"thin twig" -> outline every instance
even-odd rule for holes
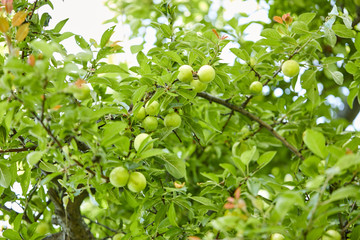
[[[222,131],[223,133],[228,124],[234,113],[234,111],[233,109],[230,113],[230,114],[222,129]]]
[[[258,117],[249,112],[243,108],[233,104],[204,92],[201,92],[196,95],[198,96],[208,100],[208,101],[215,102],[235,111],[240,113],[245,116],[246,116],[252,120],[257,122],[262,126],[268,130],[273,136],[279,140],[290,150],[298,157],[303,160],[305,159],[303,155],[292,145],[282,136],[270,125],[265,122]]]
[[[27,151],[34,150],[38,147],[37,146],[34,146],[30,147],[18,148],[12,149],[0,150],[0,154],[6,153],[17,152],[22,152]]]
[[[182,141],[180,137],[175,130],[172,130],[172,131],[176,136],[178,139],[181,144],[182,142]]]
[[[352,225],[360,218],[360,214],[358,214],[358,215],[346,224],[345,226],[342,230],[342,232],[344,232]]]
[[[30,14],[29,20],[31,20],[32,17],[36,9],[37,4],[38,0],[36,0],[34,3],[32,10]]]
[[[91,219],[87,217],[82,215],[82,218],[89,220],[90,222],[100,226],[107,229],[108,230],[115,233],[117,233],[119,232],[105,225]]]

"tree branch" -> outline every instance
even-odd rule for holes
[[[283,137],[277,133],[273,127],[254,115],[243,108],[233,104],[204,92],[201,92],[196,95],[205,99],[206,99],[211,102],[215,102],[228,108],[240,113],[245,116],[246,116],[252,120],[257,122],[262,126],[268,130],[273,136],[282,142],[284,146],[285,146],[290,150],[298,157],[303,160],[304,160],[304,158],[300,152]]]
[[[12,149],[0,150],[0,154],[15,152],[22,152],[27,151],[34,150],[38,147],[36,146],[31,146],[33,147],[18,148]]]

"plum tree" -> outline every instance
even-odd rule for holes
[[[5,239],[88,240],[117,238],[116,233],[124,233],[123,239],[251,239],[267,240],[271,238],[312,239],[330,239],[324,232],[330,229],[339,233],[343,239],[358,239],[360,222],[359,127],[355,119],[359,112],[360,46],[360,8],[352,1],[307,0],[297,1],[261,1],[261,7],[249,15],[238,8],[238,1],[203,1],[103,0],[116,16],[107,16],[106,23],[112,25],[99,36],[89,39],[65,27],[67,19],[56,23],[47,9],[64,4],[77,15],[86,16],[86,8],[77,7],[80,1],[24,1],[2,0],[0,20],[1,43],[0,66],[0,223],[9,228],[1,230],[1,238]],[[119,21],[129,33],[130,46],[125,42],[119,43]],[[33,233],[40,222],[48,223],[48,236]],[[69,50],[68,42],[77,44],[78,48]],[[263,14],[262,19],[255,20],[257,13]],[[89,1],[89,6],[101,1]],[[91,23],[84,20],[84,28]]]
[[[215,71],[213,67],[209,65],[205,65],[201,67],[197,73],[199,80],[200,81],[204,83],[208,83],[214,80],[215,76]]]
[[[128,189],[133,192],[137,193],[140,192],[145,189],[146,185],[146,179],[144,175],[142,173],[138,172],[132,172],[130,175],[129,180],[127,184]]]
[[[284,75],[288,77],[292,77],[296,76],[299,72],[299,65],[297,61],[293,60],[288,60],[283,63],[281,68]]]
[[[190,85],[192,86],[195,92],[201,92],[206,90],[208,85],[207,83],[204,83],[198,80],[194,79],[195,80],[191,81]]]
[[[181,125],[181,118],[179,114],[175,112],[174,112],[167,114],[164,119],[164,124],[166,127],[177,128]]]
[[[145,106],[145,110],[148,115],[152,115],[153,116],[158,114],[160,110],[160,106],[158,101],[155,100],[149,104],[149,102],[147,102]]]
[[[116,187],[122,187],[126,185],[128,181],[129,177],[129,173],[127,169],[121,166],[113,169],[110,173],[109,177],[110,183]]]
[[[188,83],[190,83],[193,79],[193,68],[191,66],[187,65],[182,65],[179,69],[178,79],[183,82]]]
[[[134,141],[134,147],[136,151],[139,151],[140,149],[140,147],[147,138],[147,141],[151,141],[152,140],[151,136],[145,133],[142,133],[137,136],[136,137]],[[151,150],[149,149],[153,148],[153,143],[149,143],[151,144],[148,144],[146,148],[143,150]]]
[[[158,121],[156,117],[152,116],[148,116],[143,120],[142,125],[142,126],[147,132],[156,130],[158,126]]]

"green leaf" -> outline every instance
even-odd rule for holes
[[[203,197],[202,197],[192,196],[194,197],[189,197],[192,199],[210,208],[212,209],[210,210],[218,211],[218,209],[215,204],[213,204],[211,200],[207,198]]]
[[[273,159],[277,152],[275,151],[268,151],[263,154],[258,158],[257,162],[261,167],[262,169],[265,166]]]
[[[96,71],[97,74],[104,73],[128,73],[128,72],[119,66],[118,65],[110,64],[104,64],[106,65],[102,65],[100,68],[99,67]]]
[[[69,19],[70,18],[67,18],[63,20],[56,24],[56,25],[52,31],[58,33],[62,30],[63,27]]]
[[[337,167],[341,170],[339,171],[346,170],[352,167],[360,164],[360,158],[359,154],[348,154],[350,155],[341,156],[343,157],[339,158],[334,166],[335,167]]]
[[[43,151],[34,151],[30,153],[26,156],[26,159],[29,165],[32,166],[33,166],[39,162],[44,153]]]
[[[309,24],[314,18],[316,15],[316,13],[305,13],[301,14],[298,18],[298,20],[305,23],[305,24]]]
[[[172,202],[167,212],[167,215],[171,224],[175,226],[178,226],[176,218],[176,213],[174,205],[174,203]]]
[[[139,204],[136,199],[131,192],[125,189],[124,190],[124,196],[126,201],[130,207],[135,208],[139,205]]]
[[[10,240],[22,240],[22,239],[18,232],[15,231],[11,229],[8,229],[6,230],[1,234],[5,237]]]
[[[58,171],[58,167],[57,167],[54,165],[48,162],[41,161],[41,163],[39,165],[40,169],[41,169],[47,172],[56,172]]]
[[[164,154],[164,153],[163,149],[158,149],[154,148],[149,150],[143,151],[141,152],[137,159],[137,161],[155,156],[161,155]]]
[[[346,186],[338,189],[333,192],[330,197],[328,201],[331,202],[341,200],[343,199],[353,197],[351,198],[359,199],[360,197],[360,188],[356,186],[353,186],[349,185],[351,186]]]
[[[10,185],[12,180],[12,176],[10,170],[9,172],[9,167],[8,167],[4,164],[0,163],[0,186],[5,187],[3,188],[8,188]]]
[[[315,131],[311,129],[307,129],[303,134],[303,139],[307,147],[315,154],[322,158],[325,158],[327,154],[327,152],[325,146],[325,138],[323,134],[319,132]]]
[[[223,163],[219,164],[219,166],[226,170],[234,176],[238,175],[236,174],[236,170],[234,166],[230,164],[226,163]]]
[[[165,163],[165,167],[166,169],[173,177],[178,178],[182,178],[186,176],[186,168],[185,161],[179,158],[174,154],[164,154],[159,156]]]
[[[341,24],[334,24],[332,27],[333,31],[334,29],[335,34],[339,36],[339,37],[346,38],[351,38],[355,37],[354,31],[350,29],[348,29],[345,25]]]
[[[336,84],[337,83],[338,85],[342,85],[344,80],[343,74],[339,71],[329,71],[333,78]]]
[[[39,39],[38,39],[31,42],[31,46],[35,49],[41,51],[43,54],[44,55],[48,57],[52,57],[54,50],[54,49],[50,44],[43,40]]]
[[[356,240],[360,239],[360,225],[358,225],[354,227],[351,233],[351,240]]]
[[[360,32],[358,33],[357,34],[355,40],[355,47],[357,51],[360,51]]]
[[[148,88],[148,86],[144,85],[140,87],[133,93],[132,100],[132,101],[134,104],[141,100],[141,99],[144,95],[146,91]]]
[[[305,34],[309,33],[308,28],[306,23],[301,21],[296,21],[292,23],[291,27],[291,31],[298,34]]]
[[[249,163],[253,158],[256,152],[256,146],[253,146],[251,150],[248,150],[242,153],[240,158],[243,164],[248,165]]]
[[[163,33],[166,38],[170,38],[172,34],[171,28],[167,25],[165,24],[161,24],[160,26],[160,30],[161,29]]]
[[[180,64],[180,65],[184,65],[184,62],[183,62],[178,54],[172,51],[168,51],[163,53],[174,61]]]
[[[101,48],[105,47],[106,43],[107,44],[111,37],[114,32],[114,30],[115,26],[113,26],[111,27],[104,32],[101,38],[100,45]]]
[[[347,102],[351,110],[353,107],[354,99],[357,97],[358,93],[358,89],[354,88],[355,89],[351,89],[349,94],[347,98]]]
[[[4,68],[4,70],[8,70],[16,72],[25,72],[29,73],[34,71],[32,67],[24,62],[17,58],[9,58],[6,62]]]
[[[336,35],[334,31],[332,29],[328,28],[324,28],[325,37],[329,43],[330,45],[330,46],[334,47],[337,41]]]
[[[143,45],[141,44],[139,45],[132,45],[130,48],[132,54],[134,54],[140,52],[142,49],[143,51]]]
[[[267,28],[269,29],[264,29],[261,33],[260,35],[266,38],[273,39],[280,39],[281,37],[281,36],[275,29]]]
[[[233,48],[229,49],[238,57],[243,60],[247,62],[250,60],[250,56],[249,56],[248,52],[243,49]]]
[[[75,35],[75,40],[77,44],[77,45],[83,49],[90,49],[90,46],[83,37],[79,35]]]

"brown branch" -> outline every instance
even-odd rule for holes
[[[176,136],[178,139],[181,144],[182,142],[182,141],[180,137],[175,130],[172,130],[172,131]]]
[[[290,150],[298,157],[303,160],[304,160],[304,158],[300,152],[292,145],[282,136],[277,133],[273,127],[262,120],[258,117],[249,112],[243,108],[233,104],[204,92],[201,92],[196,95],[205,99],[206,99],[211,102],[215,102],[228,108],[233,110],[234,111],[238,112],[252,120],[257,122],[262,126],[268,130],[273,136],[279,140]]]
[[[225,129],[230,121],[230,120],[232,117],[234,113],[234,111],[233,109],[230,113],[230,114],[222,129],[222,133],[223,133]]]
[[[35,11],[37,4],[38,0],[36,0],[34,3],[32,10],[30,14],[30,15],[29,19],[30,21]]]
[[[31,147],[18,148],[12,149],[0,150],[0,154],[15,152],[22,152],[27,151],[34,150],[38,147],[37,146],[33,146]]]

